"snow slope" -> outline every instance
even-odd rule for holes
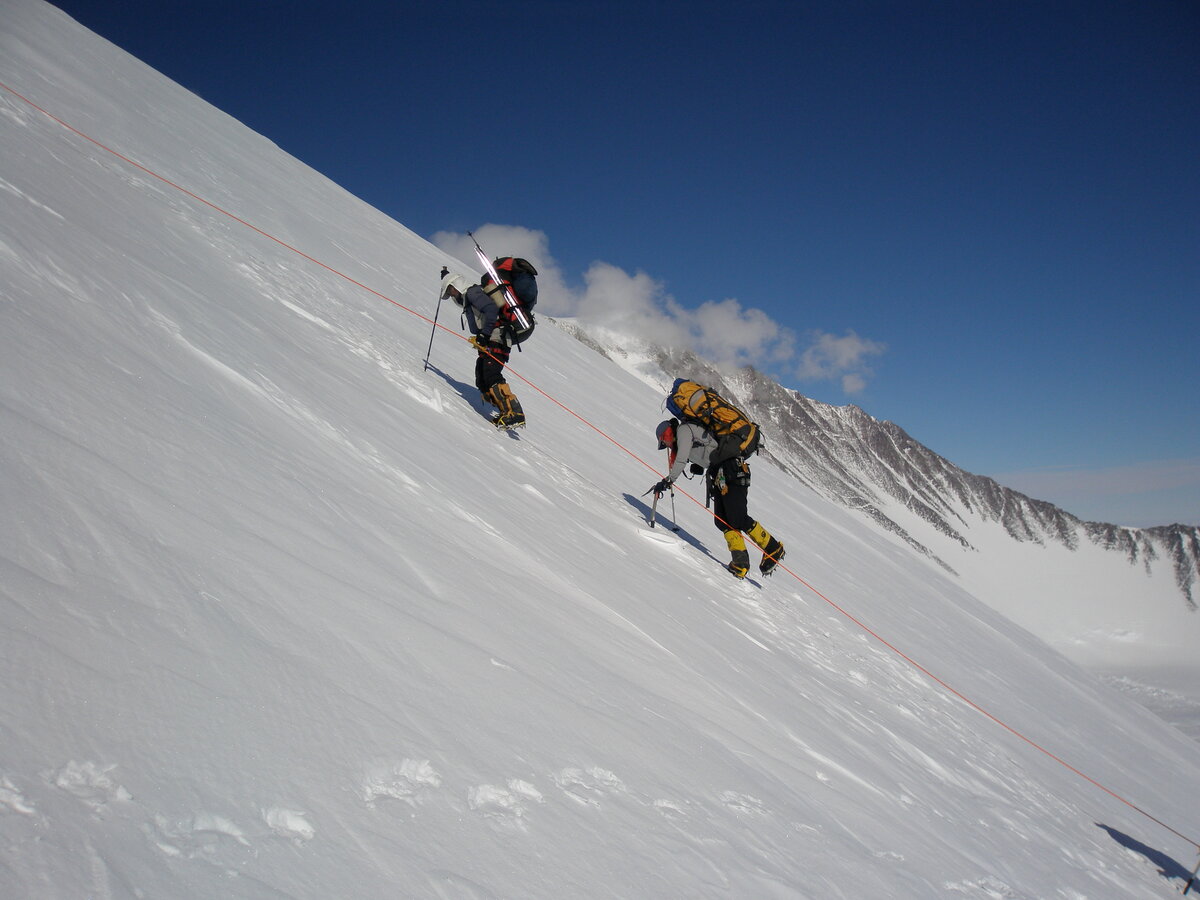
[[[38,0],[4,0],[0,36],[0,317],[0,895],[31,898],[626,897],[1156,897],[1179,890],[1196,848],[1200,747],[999,615],[890,535],[803,489],[768,462],[755,463],[753,509],[789,545],[788,568],[973,701],[1170,827],[1156,823],[963,703],[786,572],[760,586],[733,583],[720,567],[725,545],[702,507],[678,498],[679,533],[645,527],[642,494],[656,475],[621,447],[650,460],[661,396],[546,320],[514,368],[543,392],[513,377],[532,424],[519,438],[491,432],[479,412],[468,346],[440,331],[429,372],[422,369],[430,325],[396,304],[431,313],[441,252]],[[13,91],[137,163],[253,224],[253,231],[51,120]]]

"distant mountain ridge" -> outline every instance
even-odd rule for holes
[[[1141,528],[1085,521],[1047,501],[1038,500],[997,483],[994,479],[965,471],[912,438],[896,423],[876,419],[855,405],[837,407],[804,396],[781,385],[749,366],[732,372],[719,368],[691,352],[648,346],[644,351],[655,372],[642,369],[642,376],[668,384],[674,377],[689,377],[717,388],[763,426],[766,438],[763,453],[815,492],[845,507],[858,511],[955,575],[955,568],[885,510],[895,502],[965,549],[976,550],[968,536],[970,518],[999,523],[1013,540],[1038,544],[1056,543],[1076,551],[1082,538],[1147,569],[1160,560],[1168,564],[1189,611],[1197,611],[1196,586],[1200,579],[1200,526],[1178,524]],[[576,337],[617,362],[626,353],[590,336],[587,326],[567,325]]]

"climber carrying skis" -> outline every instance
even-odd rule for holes
[[[675,480],[687,469],[693,474],[705,473],[707,495],[713,499],[716,525],[723,533],[732,556],[727,568],[736,578],[744,578],[749,570],[749,557],[742,531],[764,552],[759,568],[762,575],[770,575],[785,555],[784,546],[747,513],[750,470],[746,458],[757,450],[759,442],[758,427],[713,390],[679,378],[668,397],[667,408],[679,416],[662,422],[657,427],[658,448],[669,450],[669,473],[651,489],[657,494],[670,490]]]
[[[512,347],[524,339],[524,335],[516,335],[505,314],[507,307],[487,290],[491,285],[487,275],[484,279],[488,286],[472,283],[464,276],[449,272],[442,277],[442,298],[449,297],[461,308],[467,325],[472,335],[471,344],[478,352],[475,371],[476,385],[484,401],[496,407],[498,411],[491,419],[497,428],[512,429],[523,427],[526,420],[521,406],[504,376],[504,369],[508,362]],[[532,291],[536,298],[536,286]],[[509,262],[510,258],[498,262]]]

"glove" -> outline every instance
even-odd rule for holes
[[[487,352],[488,348],[488,343],[486,339],[480,335],[473,335],[469,343],[476,349],[482,352]]]
[[[656,496],[658,496],[672,489],[672,484],[668,479],[663,479],[652,487],[651,490]]]

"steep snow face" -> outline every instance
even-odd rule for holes
[[[678,532],[646,528],[644,490],[659,474],[630,453],[649,457],[662,394],[546,321],[516,363],[512,380],[532,423],[519,438],[491,432],[472,384],[473,353],[451,333],[437,332],[430,369],[422,367],[431,325],[405,309],[432,312],[442,253],[39,1],[8,0],[0,25],[0,81],[78,129],[256,226],[256,232],[118,158],[0,90],[0,667],[0,894],[7,897],[1057,897],[1170,896],[1192,858],[1200,748],[975,599],[962,583],[877,525],[804,487],[784,466],[755,461],[753,509],[789,545],[788,568],[762,585],[730,583],[721,536],[701,506],[677,496]],[[993,715],[1187,836],[1157,825],[970,707],[846,616],[850,614]]]

